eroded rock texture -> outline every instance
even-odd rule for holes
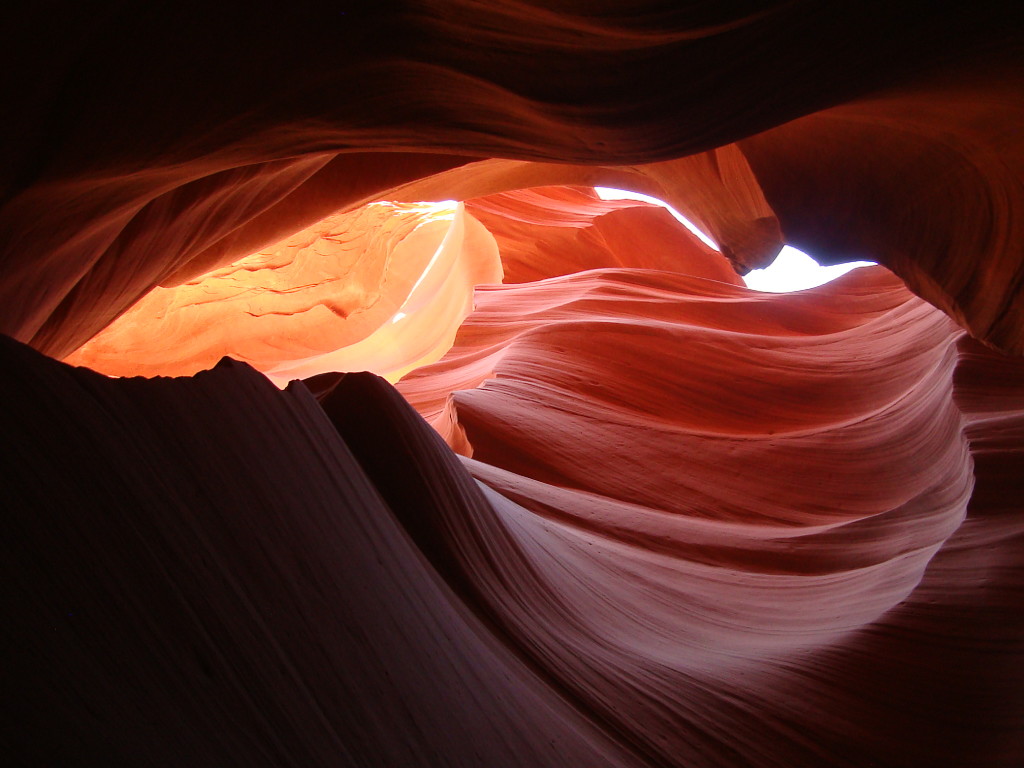
[[[451,346],[455,332],[472,307],[473,285],[501,282],[502,273],[495,239],[458,204],[401,204],[374,203],[353,212],[330,217],[262,251],[175,287],[155,288],[125,314],[66,359],[70,363],[87,366],[111,375],[186,375],[211,367],[225,355],[248,362],[278,382],[338,370],[368,369],[395,381],[410,369],[439,359]]]
[[[147,6],[33,7],[7,23],[0,221],[0,361],[5,691],[13,707],[2,738],[5,762],[17,765],[574,766],[1017,766],[1024,763],[1024,465],[1024,327],[1020,313],[1024,65],[1019,20],[1005,3],[950,10],[844,4],[427,2],[335,5],[320,11],[184,6],[165,16]],[[768,263],[786,242],[830,261],[869,257],[881,264],[795,296],[750,292],[736,274]],[[593,185],[623,187],[667,199],[720,245],[711,250],[654,205],[596,199]]]

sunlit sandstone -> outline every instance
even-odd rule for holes
[[[165,14],[154,4],[23,5],[5,18],[0,193],[0,446],[8,713],[2,757],[10,765],[576,766],[1017,768],[1024,763],[1024,462],[1024,224],[1024,26],[1011,2],[939,5],[782,2],[769,4],[420,1],[416,2],[181,7]],[[747,292],[735,274],[768,264],[786,243],[828,262],[868,258],[882,265],[789,297]],[[593,185],[645,192],[671,203],[722,247],[715,255],[651,206],[596,200]]]

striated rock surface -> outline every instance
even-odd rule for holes
[[[847,261],[868,253],[900,275],[914,291],[949,313],[977,337],[1014,354],[1024,353],[1024,304],[1019,293],[1024,275],[1024,233],[1019,213],[1024,207],[1024,147],[1015,126],[1024,121],[1024,103],[1019,99],[1024,71],[1019,66],[1005,73],[989,63],[978,73],[969,73],[921,89],[899,89],[811,115],[744,141],[743,146],[789,241],[826,261]],[[864,190],[863,194],[848,194],[849,189]]]
[[[3,576],[17,623],[7,626],[5,647],[21,681],[4,751],[11,764],[94,764],[433,765],[437,764],[630,765],[628,757],[524,667],[511,648],[503,647],[423,556],[405,528],[414,523],[392,508],[302,384],[281,393],[253,369],[229,361],[192,379],[114,380],[80,369],[74,371],[4,339],[4,399],[20,406],[4,412],[5,497],[9,504],[3,540]],[[441,514],[439,506],[486,507],[471,480],[436,447],[414,464],[402,456],[409,429],[429,446],[430,430],[407,408],[373,446],[407,484],[460,482],[467,487],[432,500],[419,495],[417,511],[426,521]],[[347,404],[365,412],[394,401],[381,382],[368,397]]]
[[[248,8],[38,4],[10,13],[1,36],[0,389],[4,691],[12,705],[0,746],[9,765],[482,766],[927,766],[1016,768],[1024,763],[1024,384],[1021,251],[1024,68],[1019,11],[1007,2],[931,8],[925,15],[909,4],[482,2],[475,0]],[[737,274],[769,263],[785,242],[830,262],[866,257],[884,264],[789,297],[747,291]],[[596,199],[591,186],[623,187],[665,199],[713,238],[717,254],[650,204]]]
[[[504,270],[504,283],[521,283],[603,267],[624,267],[675,271],[739,285],[743,282],[726,261],[683,227],[662,208],[629,200],[599,201],[590,190],[565,187],[544,187],[507,192],[467,201],[466,208],[496,239]]]
[[[1018,608],[1024,526],[1012,498],[1019,481],[1023,365],[967,342],[949,319],[876,267],[799,296],[761,295],[717,281],[649,270],[604,270],[483,291],[449,356],[405,378],[403,388],[434,382],[440,399],[475,347],[497,356],[486,384],[455,396],[457,414],[477,456],[463,467],[442,441],[385,382],[361,373],[317,382],[320,405],[300,383],[281,393],[248,368],[230,362],[190,379],[110,380],[5,343],[5,400],[20,404],[4,416],[8,496],[15,512],[3,559],[20,621],[10,635],[21,669],[40,685],[24,689],[15,754],[76,763],[149,761],[165,752],[193,761],[327,764],[718,765],[1013,764],[1021,749],[1015,725],[1024,714],[1019,657],[1024,629]],[[746,349],[749,377],[736,376],[736,344]],[[61,739],[43,738],[54,717],[63,726]],[[46,480],[53,461],[66,468],[59,483]],[[574,356],[557,354],[571,338]]]
[[[338,370],[367,369],[395,381],[412,368],[440,358],[450,346],[456,330],[471,308],[474,284],[502,282],[497,246],[488,232],[456,203],[407,205],[375,203],[351,213],[332,216],[270,248],[179,286],[155,289],[66,360],[111,375],[186,375],[211,367],[225,355],[248,362],[283,385],[290,379]]]
[[[0,286],[0,330],[60,358],[78,348],[157,285],[182,283],[263,249],[329,215],[408,190],[414,200],[464,199],[512,188],[557,183],[616,185],[606,176],[641,172],[637,190],[662,194],[689,216],[685,199],[709,209],[705,226],[742,271],[770,259],[779,232],[771,197],[799,240],[801,194],[825,230],[869,233],[892,227],[892,243],[863,243],[932,301],[951,310],[980,337],[1019,351],[1014,328],[1000,329],[984,291],[1008,285],[999,306],[1017,306],[1021,254],[1012,229],[1019,191],[1020,18],[1006,3],[983,3],[924,15],[909,7],[835,8],[805,0],[751,8],[734,4],[665,6],[649,0],[599,10],[580,4],[446,2],[354,4],[344,10],[234,13],[230,8],[173,14],[112,4],[56,15],[35,6],[11,17],[3,53],[9,120],[4,124],[0,226],[5,281]],[[917,182],[934,196],[943,222],[958,221],[955,206],[968,206],[970,223],[929,227],[929,202],[917,194],[916,213],[901,221]],[[859,114],[845,128],[805,138],[798,118],[826,119]],[[728,145],[785,124],[777,140]],[[421,194],[427,177],[442,173],[442,194]],[[666,162],[683,164],[684,174],[645,171]],[[968,250],[972,234],[992,238],[983,248]],[[898,220],[877,223],[878,208]],[[795,154],[815,168],[790,165]],[[465,191],[485,178],[488,189]],[[33,42],[47,28],[47,46]]]

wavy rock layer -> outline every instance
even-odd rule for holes
[[[246,366],[231,362],[189,380],[111,380],[81,369],[72,370],[4,340],[4,362],[19,373],[4,379],[4,396],[21,407],[4,412],[9,527],[4,539],[3,575],[19,620],[6,635],[24,686],[5,752],[14,764],[96,764],[433,765],[438,764],[602,765],[629,764],[616,747],[527,671],[511,651],[497,642],[427,561],[321,409],[301,384],[283,393]],[[375,448],[394,458],[393,470],[411,469],[407,482],[458,482],[457,464],[436,448],[410,464],[400,443],[418,419],[406,406],[402,433],[390,428]],[[467,508],[480,494],[463,473],[464,489],[433,501]],[[423,496],[418,512],[428,519],[441,513]],[[379,383],[376,398],[349,404],[364,409],[389,393]],[[46,471],[55,461],[67,470],[59,483]],[[420,441],[433,434],[420,422]]]
[[[951,402],[956,331],[947,318],[911,295],[880,268],[804,296],[751,295],[745,289],[667,273],[609,270],[531,285],[484,290],[453,351],[437,365],[418,370],[399,385],[430,416],[436,418],[447,391],[427,400],[421,391],[432,383],[456,382],[461,391],[486,359],[490,369],[482,386],[454,394],[458,423],[472,448],[472,472],[492,487],[539,514],[634,550],[639,561],[658,552],[685,619],[664,640],[727,649],[734,641],[741,646],[801,644],[872,619],[910,593],[934,552],[960,524],[974,481],[960,414]],[[691,585],[668,565],[679,560],[697,583]],[[735,606],[725,595],[727,583],[735,586]],[[683,610],[695,598],[702,609]],[[738,364],[751,373],[737,378]]]
[[[292,7],[179,6],[166,17],[152,4],[33,5],[4,20],[0,158],[0,460],[2,464],[5,693],[13,704],[2,752],[11,765],[578,766],[1000,766],[1024,765],[1024,517],[1024,365],[1021,353],[1024,58],[1019,10],[1005,2],[917,9],[910,4],[576,2],[429,0]],[[768,263],[786,241],[832,261],[867,257],[886,265],[789,298],[749,293],[734,275]],[[579,187],[618,186],[664,198],[714,238],[722,259],[649,206],[598,201]],[[55,361],[84,347],[75,359],[123,374],[190,373],[189,378],[115,379]],[[229,361],[195,374],[230,349],[277,377],[310,376],[282,391],[247,364]],[[359,363],[395,378],[428,359],[395,388],[370,374],[336,374]],[[498,276],[497,253],[509,283],[478,289],[470,316],[469,285]],[[255,304],[249,277],[270,272]],[[439,213],[419,200],[466,201]]]
[[[1022,622],[1016,609],[1024,529],[1009,494],[1019,485],[1022,364],[965,343],[950,321],[877,269],[851,274],[839,285],[794,297],[760,296],[726,284],[669,273],[608,270],[488,290],[449,357],[408,377],[402,387],[433,382],[441,395],[468,355],[467,338],[506,339],[490,383],[456,397],[458,415],[477,453],[466,471],[437,435],[381,380],[353,374],[320,388],[321,406],[298,383],[282,394],[247,368],[230,363],[191,379],[119,381],[64,367],[8,342],[4,397],[20,406],[4,416],[14,526],[3,561],[22,622],[14,627],[13,649],[34,685],[24,691],[15,753],[55,760],[132,762],[172,753],[175,761],[326,764],[718,765],[1013,764],[1020,755]],[[682,398],[671,408],[651,409],[638,374],[629,398],[614,389],[622,377],[599,372],[632,350],[632,368],[651,356],[651,334],[662,350],[687,349],[672,377]],[[801,383],[749,382],[725,395],[713,357],[726,351],[736,381],[732,322],[763,328],[747,353],[801,374]],[[578,358],[551,356],[574,329]],[[589,356],[589,339],[597,349],[620,339],[616,355]],[[62,483],[47,482],[54,460],[67,469]],[[524,303],[532,295],[549,315],[546,323]],[[716,394],[716,402],[687,408],[703,391]],[[519,318],[513,338],[495,315]],[[44,738],[56,717],[62,736]]]
[[[925,14],[896,3],[870,11],[800,0],[751,9],[744,3],[668,7],[651,0],[595,10],[591,3],[514,3],[495,8],[472,0],[362,5],[318,13],[200,9],[199,21],[185,7],[174,17],[117,4],[58,14],[33,6],[7,24],[4,163],[0,183],[3,282],[0,286],[0,331],[60,358],[76,350],[157,285],[181,283],[250,255],[332,214],[376,200],[463,199],[536,184],[618,184],[625,175],[636,189],[666,198],[710,233],[742,271],[771,259],[780,243],[776,206],[793,241],[806,240],[807,221],[870,252],[981,337],[1007,350],[1024,350],[1018,319],[1021,254],[1014,224],[1020,201],[1021,18],[1007,3],[982,3]],[[36,45],[38,29],[47,29],[47,46]],[[762,133],[766,140],[731,144]]]
[[[456,331],[473,307],[473,286],[480,284],[514,283],[605,266],[669,270],[738,285],[743,284],[727,260],[683,228],[663,208],[634,201],[604,202],[587,188],[545,187],[475,198],[464,206],[453,203],[372,203],[353,212],[332,216],[263,251],[175,287],[156,287],[131,309],[64,360],[114,376],[182,376],[209,368],[226,355],[249,363],[282,386],[294,378],[336,371],[370,371],[394,381],[418,367],[437,361],[452,345]]]
[[[738,285],[744,284],[727,261],[678,224],[664,209],[628,200],[599,201],[591,190],[565,187],[542,187],[507,192],[467,201],[466,208],[496,239],[503,266],[505,283],[519,283],[605,267],[623,267],[674,271]]]

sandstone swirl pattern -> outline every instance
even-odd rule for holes
[[[6,21],[0,178],[0,436],[5,692],[12,705],[0,749],[10,765],[481,766],[1001,766],[1024,764],[1024,349],[1022,219],[1024,204],[1024,26],[1006,2],[919,11],[908,4],[577,2],[417,0],[293,7],[206,5],[165,14],[150,5],[32,6]],[[754,293],[737,275],[770,262],[786,242],[833,262],[868,257],[881,264],[791,297]],[[718,254],[652,205],[597,200],[593,185],[618,186],[665,198],[716,240]]]

